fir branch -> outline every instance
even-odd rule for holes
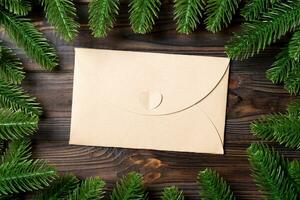
[[[288,45],[288,47],[289,57],[293,59],[298,62],[300,61],[300,30],[296,30],[298,31],[294,32],[292,37]]]
[[[257,184],[261,189],[266,198],[272,200],[277,199],[296,200],[297,196],[295,188],[292,184],[289,178],[287,171],[287,163],[285,159],[272,149],[269,149],[267,145],[257,143],[255,144],[251,144],[247,151],[249,156],[249,160],[252,167],[253,176]]]
[[[32,58],[45,69],[51,70],[58,65],[57,57],[56,53],[54,49],[47,41],[43,36],[28,19],[20,17],[15,16],[7,12],[0,8],[0,24],[3,26],[10,37],[12,39],[16,42],[17,45],[23,47],[28,56]]]
[[[223,27],[227,27],[231,21],[237,9],[240,2],[240,0],[208,0],[207,2],[206,11],[207,17],[205,22],[206,24],[206,29],[214,33],[220,31]]]
[[[21,111],[17,111],[13,112],[12,110],[8,109],[0,109],[0,139],[3,140],[14,140],[21,139],[27,136],[31,135],[35,133],[38,127],[38,123],[39,119],[38,116],[34,115],[28,115]]]
[[[300,193],[300,161],[295,160],[295,161],[290,162],[288,167],[288,171],[289,175],[293,181],[298,193]]]
[[[0,0],[0,5],[6,9],[10,12],[17,15],[27,15],[30,10],[31,12],[31,3],[26,0]]]
[[[241,14],[246,20],[251,21],[249,20],[254,20],[258,18],[264,13],[268,11],[268,9],[272,8],[274,4],[279,2],[282,0],[252,0],[248,2],[242,10],[241,8]]]
[[[83,181],[80,186],[76,186],[78,187],[65,199],[72,200],[98,200],[103,198],[104,193],[103,189],[105,185],[105,182],[99,178],[95,177],[97,178],[90,178]]]
[[[62,176],[61,176],[52,183],[50,187],[44,190],[39,192],[34,198],[34,200],[65,200],[68,195],[75,189],[76,189],[79,183],[79,181],[74,175],[70,174],[66,174]]]
[[[290,57],[289,53],[289,49],[286,47],[276,56],[276,60],[273,64],[271,69],[268,70],[266,74],[267,78],[273,82],[274,83],[279,83],[283,82],[286,90],[287,90],[292,94],[296,94],[300,92],[300,77],[299,79],[300,71],[300,62],[297,61]]]
[[[53,167],[46,165],[44,161],[38,160],[29,160],[23,161],[18,163],[12,162],[3,163],[0,167],[0,196],[23,192],[32,191],[42,189],[48,186],[55,178],[57,174],[55,169]]]
[[[20,84],[22,80],[23,80],[25,76],[25,72],[23,70],[22,64],[19,58],[17,58],[15,54],[12,53],[11,49],[9,49],[5,47],[0,44],[0,80],[3,80],[9,83],[18,84]]]
[[[163,200],[184,200],[183,192],[178,189],[177,187],[173,186],[169,187],[168,187],[163,190],[162,199]]]
[[[19,111],[20,110],[28,114],[40,115],[41,113],[41,109],[35,98],[28,95],[19,87],[12,84],[8,84],[0,80],[0,107],[5,108],[11,109],[15,111]],[[16,119],[17,118],[10,118],[12,119]],[[20,120],[19,116],[17,119],[19,119]],[[21,116],[21,114],[18,115]]]
[[[109,199],[114,200],[148,200],[147,195],[145,191],[142,175],[136,172],[131,172],[125,176],[119,181],[117,183],[115,187],[112,192],[111,198]]]
[[[289,57],[289,52],[288,48],[284,48],[276,57],[276,61],[272,64],[272,68],[267,71],[266,74],[267,78],[270,80],[274,83],[280,83],[286,80],[288,77],[290,73],[294,68],[299,68],[300,70],[300,63],[297,62]]]
[[[300,115],[300,99],[296,99],[298,100],[295,100],[290,103],[289,104],[287,108],[287,113],[291,116],[299,117]]]
[[[280,144],[284,144],[287,147],[293,148],[300,149],[300,116],[294,116],[278,114],[276,115],[271,115],[265,116],[251,124],[251,129],[252,133],[260,138],[267,140],[276,141],[280,143]]]
[[[28,139],[23,139],[21,140],[15,140],[11,142],[10,143],[6,151],[1,157],[1,163],[17,163],[15,164],[28,160],[31,156],[31,141]]]
[[[131,26],[133,31],[136,33],[144,34],[149,32],[152,30],[154,23],[155,25],[155,20],[158,16],[159,9],[161,4],[160,0],[131,0],[130,4],[129,5],[130,9],[129,11],[130,15],[129,17]]]
[[[62,36],[64,40],[68,41],[72,41],[76,36],[78,32],[79,24],[79,23],[75,21],[76,15],[76,10],[75,6],[72,1],[73,0],[39,0],[44,7],[48,21],[53,25],[58,33]]]
[[[250,57],[264,49],[269,45],[279,39],[288,32],[293,30],[300,25],[300,0],[287,0],[287,3],[276,4],[270,11],[264,14],[260,19],[260,21],[254,21],[246,23],[242,26],[242,31],[235,34],[229,44],[226,45],[226,51],[229,57],[233,59],[238,59],[242,60]]]
[[[202,195],[202,199],[205,200],[234,200],[235,198],[231,190],[229,185],[224,181],[222,177],[221,177],[214,171],[210,169],[207,169],[198,173],[198,182],[201,188],[201,192],[200,195]]]
[[[118,15],[119,7],[119,0],[92,0],[89,4],[89,22],[90,28],[94,37],[105,37],[107,36],[107,32],[111,30],[113,27],[116,20],[116,16]]]
[[[284,84],[284,88],[290,93],[296,95],[300,93],[300,66],[296,67],[292,69],[286,80],[285,78]]]
[[[174,0],[174,18],[176,21],[177,27],[176,29],[179,33],[188,34],[195,30],[200,22],[200,18],[202,17],[202,12],[204,9],[205,5],[205,1],[203,0]]]

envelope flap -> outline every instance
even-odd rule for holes
[[[223,58],[202,56],[180,55],[175,55],[156,53],[146,53],[119,51],[88,49],[76,48],[75,53],[76,70],[88,78],[82,79],[80,84],[86,84],[86,87],[98,86],[91,89],[97,95],[93,95],[92,98],[100,98],[108,103],[120,108],[134,113],[146,115],[165,115],[181,111],[192,106],[208,95],[219,83],[228,68],[229,63],[229,59]]]

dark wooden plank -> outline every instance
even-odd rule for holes
[[[74,47],[81,47],[128,50],[159,52],[200,55],[225,56],[224,46],[230,38],[232,31],[238,31],[239,18],[236,18],[232,26],[228,29],[216,34],[209,33],[203,29],[203,25],[198,28],[196,32],[189,35],[181,35],[176,33],[172,12],[172,0],[163,1],[163,5],[153,33],[145,35],[137,35],[132,33],[128,20],[128,11],[127,0],[122,2],[116,26],[106,39],[96,39],[91,36],[87,24],[87,6],[88,0],[76,0],[79,19],[81,26],[79,35],[73,43],[67,43],[63,41],[54,33],[54,29],[43,18],[41,12],[37,7],[32,14],[34,23],[55,46],[60,58],[60,67],[52,73],[41,70],[34,62],[27,58],[23,51],[15,47],[4,32],[0,31],[0,38],[17,53],[24,63],[27,75],[23,85],[25,89],[38,98],[44,110],[38,133],[34,138],[33,142],[34,157],[46,159],[52,164],[58,167],[61,172],[73,172],[81,178],[93,176],[99,176],[107,181],[107,189],[109,194],[116,180],[129,171],[136,170],[144,174],[151,199],[159,199],[162,188],[169,185],[177,185],[184,190],[188,200],[199,199],[198,188],[196,181],[197,172],[208,167],[216,169],[231,185],[233,190],[239,199],[250,200],[263,199],[251,178],[245,149],[253,142],[258,141],[249,131],[249,124],[261,115],[273,112],[283,112],[287,104],[292,99],[281,86],[273,85],[265,77],[265,71],[269,68],[285,39],[269,48],[254,58],[244,61],[233,61],[231,65],[225,140],[225,155],[216,155],[153,151],[115,148],[105,148],[68,145],[72,96],[73,71],[74,59]],[[300,159],[299,153],[275,144],[276,149],[291,159]]]

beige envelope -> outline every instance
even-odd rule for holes
[[[229,58],[151,53],[75,48],[75,63],[70,144],[115,147],[136,148],[162,150],[206,153],[223,154],[224,133],[229,67]]]

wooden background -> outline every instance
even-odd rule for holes
[[[232,31],[237,31],[240,20],[236,20],[230,28],[218,34],[209,33],[201,27],[194,33],[189,36],[176,34],[172,13],[172,1],[164,1],[156,26],[152,34],[142,35],[133,34],[130,28],[128,18],[128,8],[126,2],[122,2],[119,16],[115,27],[106,39],[95,39],[91,37],[87,24],[87,0],[77,0],[78,16],[81,26],[79,35],[73,43],[67,43],[61,40],[54,32],[53,27],[49,26],[44,19],[39,7],[32,13],[34,22],[44,32],[46,36],[56,47],[60,58],[60,64],[59,69],[53,72],[47,72],[42,70],[33,62],[25,56],[23,51],[14,47],[5,34],[1,31],[1,37],[5,43],[13,47],[15,51],[23,60],[27,74],[24,84],[25,89],[38,98],[43,107],[44,113],[40,123],[38,134],[34,137],[33,142],[34,157],[46,159],[62,172],[72,172],[81,178],[93,176],[101,176],[107,183],[108,194],[116,180],[128,172],[136,170],[144,174],[146,183],[151,199],[158,199],[164,186],[176,185],[183,189],[187,200],[199,199],[198,190],[196,179],[198,171],[210,167],[218,171],[230,184],[238,199],[247,200],[263,199],[256,186],[251,179],[249,165],[246,154],[246,148],[253,142],[259,140],[249,133],[249,124],[261,115],[273,112],[284,111],[286,106],[292,99],[281,86],[272,85],[265,77],[265,72],[270,66],[276,54],[283,45],[283,41],[272,46],[256,57],[242,62],[232,61],[231,65],[225,140],[225,155],[214,155],[157,151],[79,146],[68,145],[71,112],[74,54],[74,47],[84,47],[108,49],[129,50],[217,56],[226,56],[224,52],[224,45],[230,38]],[[274,144],[274,146],[287,157],[293,159],[300,159],[299,152],[290,150]]]

